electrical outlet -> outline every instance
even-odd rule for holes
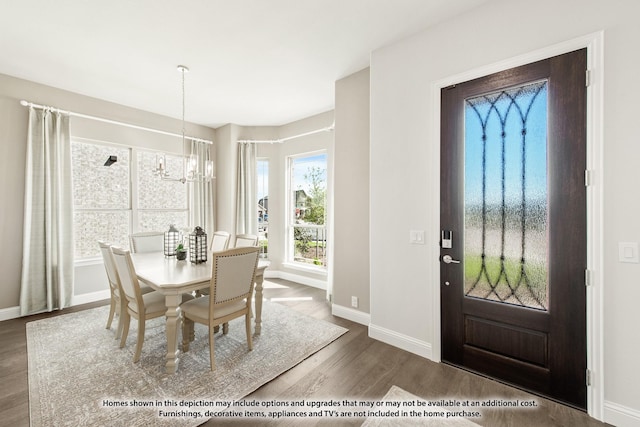
[[[351,299],[351,306],[354,308],[358,308],[358,297],[356,296],[352,296]]]

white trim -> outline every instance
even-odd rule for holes
[[[414,338],[376,325],[370,324],[369,327],[369,337],[410,352],[428,359],[432,359],[433,348],[431,344]]]
[[[0,321],[8,320],[20,317],[20,307],[18,306],[14,306],[16,307],[12,307],[1,309],[0,310]]]
[[[429,168],[433,175],[433,194],[440,194],[440,91],[445,87],[583,48],[587,48],[588,67],[591,72],[591,83],[587,90],[587,167],[594,172],[594,184],[588,188],[587,205],[588,227],[587,233],[588,249],[588,268],[593,271],[593,283],[587,291],[587,367],[592,371],[592,386],[588,387],[587,406],[589,415],[599,420],[603,420],[604,394],[603,331],[603,256],[602,251],[603,211],[603,132],[604,34],[603,30],[490,65],[481,67],[437,81],[432,82],[430,98],[432,104],[430,158]],[[430,282],[434,285],[433,314],[433,351],[430,360],[441,361],[440,265],[438,245],[433,245],[427,249],[431,267]],[[440,230],[440,206],[436,203],[433,208],[433,230]]]
[[[328,289],[325,280],[316,279],[308,277],[279,270],[275,270],[267,269],[264,274],[264,279],[273,278],[287,280],[301,284],[324,290]]]
[[[108,300],[110,297],[110,292],[107,288],[107,290],[100,291],[72,296],[71,307],[83,304],[90,303],[103,300]],[[17,318],[22,317],[20,314],[20,307],[18,306],[0,309],[0,321],[8,320]],[[35,314],[45,313],[44,312],[40,312]]]
[[[608,401],[604,401],[604,422],[615,426],[640,427],[640,411]]]
[[[289,262],[282,262],[282,266],[286,268],[312,274],[323,277],[327,278],[327,269],[323,267],[320,267],[313,265],[303,263]]]
[[[346,319],[366,326],[370,325],[370,314],[352,308],[339,305],[335,304],[332,304],[332,315]]]
[[[73,295],[71,302],[71,306],[74,306],[93,302],[97,301],[106,300],[110,299],[110,290],[109,289],[105,290],[99,291],[77,295]]]

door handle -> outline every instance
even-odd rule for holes
[[[461,262],[458,260],[453,259],[449,254],[442,256],[442,261],[447,264],[456,263],[454,264],[458,264]]]

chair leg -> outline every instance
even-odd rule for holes
[[[138,330],[136,350],[134,355],[133,362],[135,363],[139,361],[143,344],[145,332],[145,320],[144,315],[140,315],[138,319]]]
[[[114,315],[116,306],[116,302],[113,296],[114,295],[111,295],[110,302],[110,309],[108,318],[106,326],[106,329],[110,329]]]
[[[116,334],[115,339],[119,339],[122,335],[123,329],[123,313],[127,314],[127,309],[126,302],[123,302],[122,299],[117,299],[116,301],[118,309],[118,327]]]
[[[215,371],[215,362],[214,343],[215,341],[213,329],[210,325],[209,330],[209,336],[210,356],[210,363],[211,371]]]
[[[186,353],[189,351],[190,344],[191,340],[192,342],[190,329],[194,322],[186,317],[184,317],[182,321],[182,351]]]
[[[123,323],[122,330],[122,334],[120,342],[120,348],[124,347],[127,339],[130,323],[130,316],[127,310],[121,313],[121,322]]]
[[[226,335],[228,334],[229,330],[229,326],[228,322],[224,322],[226,323],[223,323],[223,334]]]
[[[251,329],[251,317],[249,312],[245,316],[245,322],[246,332],[248,347],[249,351],[251,351],[253,347]]]

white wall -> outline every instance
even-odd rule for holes
[[[370,139],[369,100],[370,83],[369,67],[336,82],[335,97],[335,149],[334,174],[336,185],[334,189],[334,254],[333,259],[334,313],[357,321],[361,315],[353,310],[368,314],[370,310],[369,243],[369,146]],[[351,300],[352,295],[358,298],[358,307],[352,307]],[[341,312],[344,308],[348,309],[346,314]]]
[[[640,88],[635,83],[640,65],[637,43],[640,38],[640,27],[637,23],[640,3],[635,0],[602,1],[594,0],[539,0],[535,2],[520,0],[496,0],[468,13],[445,22],[411,38],[373,53],[371,67],[371,222],[372,238],[371,265],[371,331],[412,344],[411,350],[429,356],[439,346],[434,341],[434,300],[438,283],[432,280],[437,264],[438,221],[439,181],[434,146],[440,143],[432,132],[434,97],[439,95],[430,91],[434,82],[592,33],[604,30],[604,168],[596,173],[604,173],[604,228],[602,250],[604,254],[604,373],[604,391],[605,420],[618,425],[640,425],[640,370],[636,369],[639,351],[637,305],[640,300],[640,264],[622,264],[617,261],[619,241],[640,241],[640,198],[638,194],[640,146],[637,142],[637,101],[640,97]],[[408,236],[411,229],[426,230],[427,245],[409,245]],[[391,206],[407,208],[390,210]]]

